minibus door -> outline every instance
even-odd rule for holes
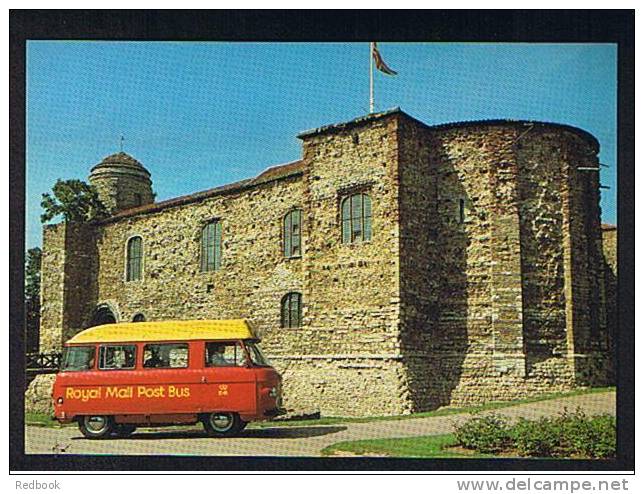
[[[205,349],[205,362],[204,375],[202,380],[206,385],[207,392],[204,394],[202,407],[203,411],[233,411],[243,413],[253,413],[256,405],[256,393],[255,374],[252,369],[247,366],[244,352],[240,342],[206,342]]]

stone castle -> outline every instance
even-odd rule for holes
[[[95,324],[140,320],[250,318],[263,340],[263,349],[284,378],[285,406],[297,412],[347,416],[401,414],[441,407],[510,399],[612,382],[612,326],[614,295],[607,286],[608,268],[603,250],[599,203],[598,142],[591,134],[572,126],[528,121],[479,121],[430,126],[397,109],[301,133],[302,160],[267,169],[257,177],[162,202],[154,202],[150,172],[134,158],[122,152],[108,157],[92,168],[89,178],[112,215],[95,224],[63,223],[45,227],[43,241],[41,351],[56,351],[77,331]]]

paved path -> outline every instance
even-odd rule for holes
[[[68,454],[173,455],[242,456],[318,456],[323,448],[336,442],[362,439],[442,434],[452,432],[454,425],[468,418],[469,414],[455,414],[446,416],[375,422],[308,426],[281,426],[276,423],[274,427],[245,430],[240,437],[220,439],[206,437],[201,427],[161,431],[138,431],[127,439],[85,440],[76,427],[52,428],[29,426],[25,427],[25,449],[27,454],[49,454],[53,453]],[[608,413],[615,415],[615,392],[589,394],[519,405],[491,411],[486,413],[498,413],[513,419],[520,417],[531,418],[556,415],[566,408],[573,412],[578,406],[588,415]]]

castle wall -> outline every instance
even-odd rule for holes
[[[142,312],[147,320],[248,318],[259,329],[265,351],[284,378],[285,406],[299,413],[351,416],[399,414],[455,405],[510,399],[610,381],[606,304],[615,304],[601,250],[609,248],[600,237],[597,173],[577,171],[578,167],[597,167],[596,148],[569,130],[545,125],[498,124],[428,127],[400,113],[303,133],[303,170],[268,181],[228,188],[215,195],[105,221],[98,229],[63,225],[46,228],[43,261],[43,348],[59,348],[63,341],[88,324],[99,303],[111,307],[120,323]],[[342,242],[341,201],[353,193],[368,193],[372,201],[372,239],[347,245]],[[200,241],[202,226],[216,218],[222,225],[222,262],[219,271],[201,272]],[[297,208],[302,210],[302,257],[283,258],[282,231],[283,215]],[[291,291],[302,293],[303,323],[299,328],[280,328],[280,302]],[[127,239],[137,235],[143,238],[143,279],[125,282]]]
[[[602,242],[604,262],[604,284],[606,315],[606,331],[608,339],[608,353],[614,360],[615,350],[615,338],[619,323],[617,315],[617,279],[618,275],[617,258],[617,227],[610,225],[602,225]],[[614,366],[610,370],[608,377],[610,379],[614,379]]]
[[[578,385],[610,383],[606,370],[610,367],[602,333],[603,292],[597,281],[602,272],[594,262],[597,256],[598,186],[594,175],[582,175],[575,167],[598,167],[593,147],[568,131],[512,126],[428,130],[409,122],[401,126],[401,330],[408,377],[416,408],[422,410],[442,404],[478,403],[570,389]],[[574,292],[566,293],[566,232],[573,241],[567,252],[572,263]],[[570,355],[569,342],[578,346],[592,342],[583,355]],[[585,319],[569,321],[568,314],[585,312]],[[461,217],[461,200],[465,207]]]
[[[62,223],[45,227],[43,233],[43,254],[41,270],[41,308],[40,351],[44,353],[51,352],[60,352],[65,341],[89,324],[96,303],[97,283],[97,272],[96,227],[90,224]]]
[[[599,163],[597,158],[580,139],[575,136],[566,143],[566,152],[569,159],[565,168],[567,180],[562,180],[562,188],[565,229],[563,237],[565,278],[566,283],[568,354],[573,361],[576,382],[581,385],[598,385],[607,384],[612,381],[612,361],[610,357],[608,336],[606,328],[606,297],[604,285],[604,263],[600,224],[599,193],[599,171],[582,170],[590,168],[599,169]]]
[[[363,415],[407,413],[413,409],[401,360],[401,342],[399,336],[400,309],[398,143],[396,118],[384,118],[367,124],[303,137],[303,154],[305,165],[305,202],[308,206],[306,218],[307,242],[304,254],[305,270],[305,330],[312,345],[325,360],[316,360],[314,372],[307,371],[314,382],[322,381],[315,390],[322,407],[321,412],[333,415]],[[372,237],[370,241],[348,244],[342,244],[340,202],[347,196],[359,192],[368,193],[372,200]],[[291,358],[292,365],[300,360]]]
[[[400,227],[400,337],[406,375],[414,411],[433,409],[440,405],[442,392],[437,386],[440,380],[434,377],[440,372],[441,363],[434,358],[434,348],[436,344],[440,280],[437,248],[439,241],[436,234],[440,220],[437,180],[437,169],[430,159],[432,145],[427,142],[429,136],[424,128],[406,118],[399,118],[398,131]],[[440,303],[450,303],[448,299]]]
[[[430,133],[431,161],[435,169],[439,219],[436,223],[436,274],[439,284],[437,318],[434,340],[434,359],[441,363],[433,385],[440,390],[440,404],[476,403],[511,398],[523,384],[525,373],[525,355],[523,345],[523,318],[518,201],[516,169],[512,145],[518,134],[513,127],[487,127],[439,130]]]

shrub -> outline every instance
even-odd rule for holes
[[[593,458],[605,458],[614,456],[616,451],[616,423],[615,418],[609,415],[605,415],[589,418],[578,409],[575,413],[564,412],[555,420],[559,423],[561,430],[560,450],[559,455],[564,457],[579,456]]]
[[[492,414],[484,416],[472,418],[456,428],[455,433],[456,438],[459,444],[463,447],[476,450],[482,453],[494,453],[499,452],[507,448],[511,445],[511,436],[508,421],[503,417]]]
[[[554,421],[544,418],[537,421],[532,421],[521,418],[512,429],[512,436],[518,453],[523,456],[528,456],[549,457],[558,456],[559,445],[561,437],[561,426]]]
[[[593,418],[591,421],[593,425],[592,429],[594,432],[593,439],[589,444],[591,447],[587,450],[590,456],[594,458],[614,458],[616,455],[616,421],[615,417],[608,415],[602,415]]]
[[[510,427],[506,418],[496,415],[475,417],[455,428],[455,436],[460,446],[483,453],[496,453],[514,448],[520,456],[541,457],[557,457],[610,458],[616,455],[616,421],[613,416],[603,415],[589,418],[579,409],[572,413],[564,409],[563,413],[556,417],[531,420],[520,418],[514,426]]]

